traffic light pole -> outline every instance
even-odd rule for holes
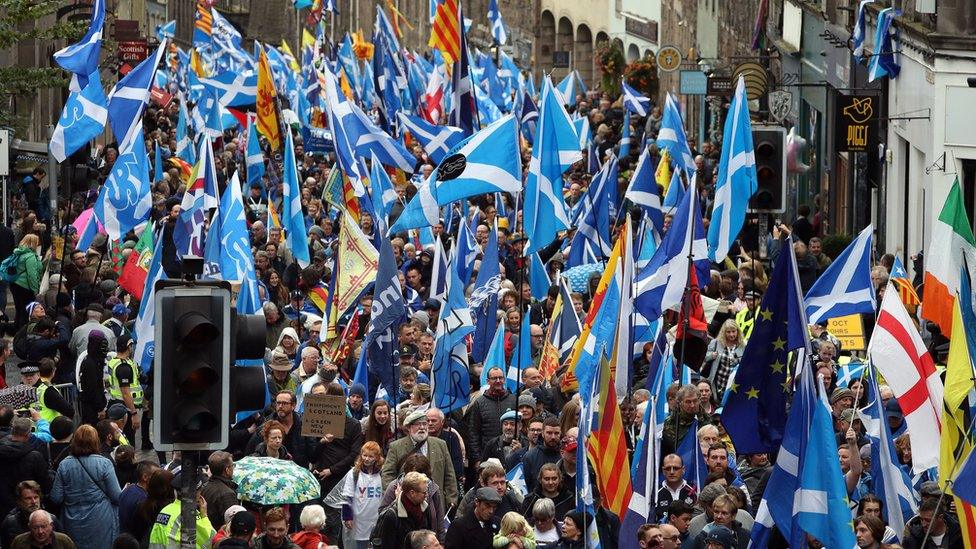
[[[181,483],[180,490],[181,512],[181,522],[180,549],[195,549],[196,545],[197,499],[197,473],[198,451],[181,451]]]

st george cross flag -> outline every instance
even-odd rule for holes
[[[625,79],[622,83],[623,101],[624,106],[627,110],[640,117],[646,117],[650,111],[650,99],[645,96],[627,84]]]
[[[867,350],[873,362],[892,390],[904,414],[913,451],[913,471],[920,473],[939,464],[939,456],[941,425],[940,416],[942,412],[944,387],[938,371],[919,333],[895,290],[889,285],[884,295],[873,334]]]
[[[726,119],[723,137],[723,146],[718,171],[718,177],[715,190],[715,197],[708,237],[710,259],[714,262],[724,262],[744,223],[749,200],[757,188],[757,176],[749,111],[744,79],[741,75],[736,86],[735,94]]]
[[[637,275],[635,297],[635,310],[639,312],[649,321],[657,320],[667,310],[680,304],[689,280],[689,255],[693,255],[698,280],[709,280],[709,261],[707,255],[707,245],[698,200],[696,184],[693,177],[690,187],[674,217],[671,228],[665,235],[653,258]]]
[[[868,225],[858,236],[831,264],[810,289],[805,297],[806,310],[810,323],[819,323],[828,319],[859,313],[874,314],[876,307],[874,285],[870,275],[873,225]]]
[[[681,114],[677,104],[672,96],[668,93],[660,129],[657,140],[659,148],[667,149],[676,167],[681,169],[687,173],[692,173],[696,169],[684,129]]]

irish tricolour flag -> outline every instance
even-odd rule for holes
[[[953,304],[959,288],[960,274],[964,265],[971,270],[976,266],[976,243],[966,211],[961,190],[957,179],[952,186],[939,216],[933,223],[932,236],[929,248],[925,255],[924,293],[922,303],[922,317],[939,325],[943,334],[951,334]]]

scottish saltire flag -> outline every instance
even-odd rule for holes
[[[99,73],[97,69],[84,79],[86,83],[82,89],[78,74],[73,75],[69,84],[69,95],[53,133],[49,145],[50,152],[58,162],[63,162],[66,158],[86,145],[103,132],[107,117],[106,98],[102,88]]]
[[[496,368],[503,372],[507,372],[507,365],[505,349],[505,330],[502,328],[495,331],[492,337],[484,358],[482,372],[480,378],[480,386],[484,391],[489,385],[488,378],[489,372]]]
[[[286,232],[287,246],[292,252],[293,256],[302,268],[306,267],[310,262],[310,257],[301,201],[301,190],[299,182],[295,157],[293,139],[289,130],[286,134],[286,139],[283,162],[283,176],[282,223]]]
[[[87,31],[80,41],[57,52],[53,56],[58,65],[73,74],[69,86],[69,96],[66,102],[49,144],[49,149],[56,160],[61,163],[69,156],[83,147],[102,132],[107,118],[107,101],[102,88],[98,68],[98,61],[105,16],[105,0],[95,0],[92,5],[92,18]]]
[[[150,89],[154,79],[155,72],[166,49],[166,44],[164,41],[153,54],[143,61],[118,82],[108,97],[108,117],[114,134],[120,143],[120,156],[126,144],[135,138],[137,134],[141,137],[141,119],[150,95]]]
[[[387,233],[392,234],[410,229],[433,226],[439,221],[440,213],[440,208],[433,192],[434,180],[437,172],[432,172],[428,179],[417,186],[417,191],[414,197],[408,202],[399,216]]]
[[[752,333],[746,346],[722,413],[723,421],[737,451],[745,453],[773,453],[783,439],[787,421],[786,412],[789,385],[787,367],[790,352],[808,344],[807,326],[797,292],[798,278],[792,253],[783,253],[777,258],[768,288],[761,301]]]
[[[883,77],[897,78],[900,68],[895,58],[894,45],[894,39],[897,31],[891,28],[895,18],[901,15],[901,10],[889,7],[879,11],[875,39],[875,50],[868,63],[869,83]]]
[[[612,248],[610,238],[610,204],[608,187],[616,183],[618,171],[616,157],[611,158],[591,183],[582,200],[584,204],[577,231],[572,241],[567,259],[567,265],[574,266],[597,262],[609,257]]]
[[[173,231],[173,239],[179,258],[187,254],[203,258],[205,249],[205,229],[207,213],[218,205],[217,179],[212,144],[208,136],[204,135],[200,141],[198,155],[200,161],[195,165],[191,174],[188,187],[183,195],[179,217]]]
[[[343,116],[342,120],[346,125],[345,130],[349,136],[355,138],[355,151],[358,156],[365,157],[368,153],[375,154],[383,164],[399,169],[407,173],[413,173],[416,162],[416,158],[406,148],[401,142],[375,125],[369,117],[354,103],[347,101],[346,103],[351,110],[352,116]],[[354,124],[358,123],[358,127]]]
[[[846,485],[837,457],[837,447],[830,404],[821,377],[818,381],[820,398],[816,402],[805,455],[800,470],[799,492],[794,502],[794,511],[798,526],[821,542],[826,547],[854,547],[858,545],[854,536]]]
[[[700,491],[703,486],[704,482],[708,475],[708,468],[698,440],[697,433],[699,426],[698,419],[694,420],[681,441],[675,451],[681,458],[684,465],[683,479]]]
[[[136,341],[136,345],[133,356],[134,360],[139,366],[142,373],[147,373],[153,364],[155,336],[155,283],[159,280],[165,279],[166,275],[161,263],[162,259],[163,238],[161,232],[156,239],[151,260],[146,278],[146,287],[148,291],[143,293],[144,299],[140,301],[140,305],[134,328]]]
[[[473,88],[479,115],[478,116],[479,127],[483,127],[500,119],[502,115],[501,111],[491,99],[486,91],[483,90],[481,86],[474,86]]]
[[[497,44],[501,45],[505,45],[507,41],[507,32],[505,28],[501,13],[499,9],[497,0],[489,0],[488,13],[488,18],[491,25],[491,30],[492,36]]]
[[[634,305],[636,311],[640,313],[649,321],[657,320],[667,310],[680,304],[689,281],[689,254],[693,257],[698,281],[709,280],[709,261],[707,257],[707,246],[697,196],[696,184],[693,178],[689,189],[675,215],[670,229],[665,235],[653,258],[637,275]]]
[[[241,106],[255,104],[257,93],[257,74],[251,71],[236,73],[225,71],[208,78],[202,78],[201,83],[210,88],[216,93],[218,103],[223,106]]]
[[[158,182],[162,180],[164,171],[162,164],[162,158],[160,146],[158,142],[154,142],[154,162],[153,160],[154,173],[153,182]]]
[[[520,127],[522,134],[530,144],[534,143],[539,117],[539,112],[537,106],[526,90],[522,95],[519,118],[520,123]]]
[[[265,191],[262,179],[266,171],[263,152],[261,148],[256,123],[252,120],[248,125],[248,134],[246,146],[246,154],[245,159],[247,180],[248,186],[255,184],[261,185],[263,195]]]
[[[452,75],[453,91],[453,96],[449,118],[449,124],[462,129],[466,136],[473,134],[475,130],[475,115],[477,108],[475,93],[473,88],[469,64],[467,42],[462,31],[460,39],[460,58],[454,67]]]
[[[459,225],[457,241],[453,250],[454,254],[454,259],[452,264],[456,270],[459,277],[465,286],[469,283],[475,267],[475,262],[480,252],[480,248],[474,236],[474,232],[468,224],[462,221]]]
[[[474,329],[471,318],[471,313],[464,296],[464,288],[457,274],[457,269],[452,266],[448,270],[450,274],[447,298],[441,310],[435,337],[435,349],[432,364],[433,405],[446,413],[462,407],[470,401],[470,383],[468,371],[468,355],[465,339]]]
[[[837,371],[837,378],[836,385],[839,387],[849,387],[852,381],[862,379],[867,373],[867,363],[857,360],[852,360],[840,366]]]
[[[686,190],[681,178],[681,169],[676,169],[673,173],[663,201],[662,206],[665,211],[670,211],[677,207],[683,201]]]
[[[631,142],[631,135],[630,120],[631,114],[630,110],[625,110],[621,137],[619,141],[619,157],[625,158],[629,155],[632,143]]]
[[[866,30],[866,5],[874,2],[876,0],[861,0],[858,7],[855,23],[851,38],[853,47],[853,55],[855,60],[859,63],[863,61],[864,55],[864,42]]]
[[[388,175],[378,158],[373,154],[371,161],[370,183],[372,196],[371,199],[379,224],[380,234],[385,233],[388,226],[388,219],[393,207],[398,200],[398,196]]]
[[[588,117],[583,116],[575,119],[573,122],[579,137],[579,150],[589,149],[590,144],[592,140],[591,130]],[[597,165],[600,163],[598,158],[595,163]]]
[[[351,104],[340,89],[335,75],[326,63],[322,66],[323,91],[328,119],[328,127],[332,129],[332,134],[337,161],[341,170],[349,178],[357,196],[362,196],[365,192],[362,180],[365,174],[361,172],[355,149],[357,136],[351,135],[345,129],[346,120],[355,120],[355,116],[352,112]]]
[[[412,116],[398,111],[397,116],[402,129],[406,129],[421,145],[434,162],[438,164],[442,161],[450,150],[458,143],[464,139],[463,132],[460,128],[432,124],[417,116]]]
[[[530,315],[526,314],[523,317],[518,338],[510,361],[506,370],[506,386],[511,393],[517,394],[523,370],[532,365],[531,322]]]
[[[625,79],[622,83],[623,104],[626,110],[635,114],[640,117],[646,117],[650,111],[650,99],[645,96],[627,84]]]
[[[471,358],[474,362],[484,362],[487,352],[497,328],[498,295],[501,281],[498,252],[497,230],[492,229],[489,233],[488,240],[484,249],[480,268],[475,281],[469,301],[474,319],[475,329],[472,340]],[[434,271],[439,270],[435,260]]]
[[[880,396],[878,384],[872,368],[872,374],[866,391],[867,405],[861,409],[861,415],[865,430],[865,434],[871,444],[871,475],[873,491],[883,502],[882,511],[886,524],[892,527],[897,536],[901,537],[906,522],[917,513],[917,504],[911,476],[901,466],[893,441],[893,437],[888,423],[884,403]],[[958,483],[953,489],[958,496]]]
[[[712,214],[708,237],[710,259],[714,262],[724,261],[738,236],[744,223],[749,200],[756,191],[758,184],[749,111],[744,79],[741,75],[737,83],[734,96],[726,118]]]
[[[567,74],[559,84],[554,87],[559,92],[559,96],[561,100],[561,105],[565,105],[571,107],[575,106],[577,99],[577,94],[581,91],[585,91],[577,71],[573,70]]]
[[[644,412],[631,465],[633,492],[625,514],[621,519],[621,530],[625,532],[636,532],[641,525],[655,522],[654,512],[658,482],[656,465],[659,461],[658,457],[660,450],[655,433],[657,429],[655,407],[656,397],[652,396]],[[624,549],[640,549],[636,536],[627,536],[619,539],[619,548]]]
[[[877,306],[874,286],[870,276],[873,226],[869,224],[857,237],[831,264],[810,289],[805,297],[806,310],[810,323],[817,323],[832,318],[861,313],[874,314]]]
[[[407,311],[399,283],[397,265],[389,238],[382,238],[380,244],[378,265],[369,325],[363,343],[363,354],[367,356],[369,373],[376,377],[384,387],[396,387],[399,383],[399,363],[394,357],[394,352],[397,347],[397,327],[406,319]]]
[[[553,241],[559,232],[571,227],[566,206],[562,196],[562,176],[573,164],[581,159],[582,155],[578,146],[579,138],[572,121],[563,106],[550,80],[547,76],[544,80],[537,131],[525,186],[523,212],[525,233],[529,238],[523,253],[534,253]]]
[[[235,283],[245,283],[249,271],[253,273],[253,254],[249,253],[250,249],[250,240],[246,220],[245,209],[239,177],[239,171],[235,171],[221,197],[219,208],[219,214],[220,222],[218,235],[220,244],[220,271],[222,279]]]
[[[323,12],[330,12],[339,15],[340,13],[338,6],[338,0],[321,0],[323,7]]]
[[[545,266],[537,252],[530,256],[529,276],[532,292],[532,297],[537,300],[541,301],[546,298],[549,288],[552,284]]]
[[[680,168],[687,173],[693,173],[696,168],[683,126],[683,120],[678,105],[672,96],[668,93],[662,119],[660,130],[658,134],[657,143],[660,148],[667,149],[676,167]]]
[[[528,494],[524,470],[522,462],[520,460],[513,468],[506,473],[506,479],[510,487],[514,489],[519,494],[524,497]]]
[[[518,138],[517,122],[512,114],[506,116],[470,137],[453,148],[432,174],[435,186],[433,192],[438,204],[443,205],[473,196],[498,192],[514,193],[520,191],[522,169]]]
[[[650,158],[650,148],[644,148],[633,171],[628,187],[625,193],[625,198],[630,200],[633,204],[638,205],[650,220],[654,229],[658,235],[662,235],[664,226],[662,205],[654,172],[654,167]]]
[[[189,118],[186,108],[186,101],[181,98],[179,109],[179,114],[176,133],[177,145],[175,153],[180,158],[191,165],[196,164],[196,156],[192,138],[188,128]]]
[[[160,42],[165,39],[171,39],[175,37],[176,31],[176,20],[172,20],[164,24],[157,25],[156,30],[156,37]]]
[[[798,495],[802,496],[800,478],[809,444],[810,427],[817,401],[811,369],[803,366],[798,373],[798,379],[781,445],[765,492],[759,505],[751,535],[750,547],[767,547],[774,525],[778,528],[791,547],[802,547],[806,546],[805,531],[797,524],[798,504]],[[809,355],[809,348],[803,347],[797,362],[804,365]],[[799,301],[798,288],[791,292],[794,300]],[[850,522],[850,512],[847,508],[842,515]],[[830,461],[836,463],[836,449]],[[817,494],[810,493],[811,498]]]

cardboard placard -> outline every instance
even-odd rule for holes
[[[302,417],[302,436],[323,437],[330,434],[338,438],[342,438],[344,434],[346,407],[345,397],[321,394],[313,395],[309,394],[304,397],[304,413]]]
[[[862,316],[859,314],[855,314],[834,318],[828,320],[828,332],[836,337],[841,342],[843,351],[851,351],[855,350],[860,351],[866,350],[866,341]]]

